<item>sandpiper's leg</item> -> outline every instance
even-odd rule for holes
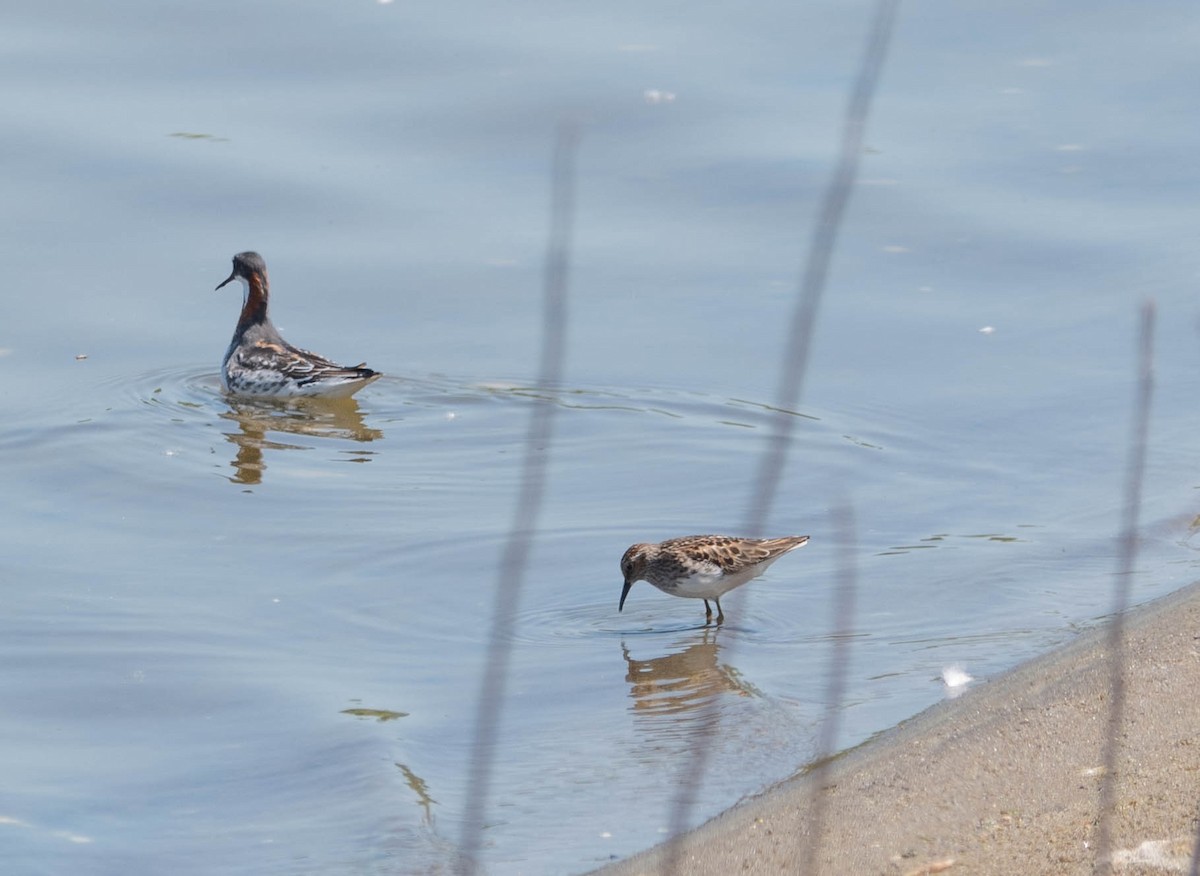
[[[704,599],[704,603],[706,611],[706,623],[710,622],[712,617],[712,612],[708,600]]]
[[[724,619],[723,611],[720,606],[719,599],[714,599],[717,607],[717,624],[719,625],[723,623]]]

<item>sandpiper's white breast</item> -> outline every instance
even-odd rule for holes
[[[720,596],[741,582],[731,582],[732,577],[723,573],[720,568],[714,564],[706,564],[705,568],[694,571],[687,577],[674,579],[670,587],[659,587],[664,591],[680,597],[712,599]]]

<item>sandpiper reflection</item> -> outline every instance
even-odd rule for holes
[[[718,662],[718,629],[706,628],[675,642],[671,647],[680,649],[662,656],[641,660],[633,658],[624,642],[621,647],[627,664],[626,681],[630,683],[633,713],[650,722],[662,719],[678,733],[680,729],[679,719],[688,715],[700,721],[706,713],[704,707],[722,695],[731,694],[742,697],[759,696],[758,692],[731,667]]]
[[[267,436],[271,433],[327,439],[338,439],[369,442],[383,437],[383,431],[366,426],[355,399],[301,399],[283,400],[226,398],[230,410],[220,413],[221,418],[238,422],[240,432],[226,434],[226,438],[238,448],[232,464],[236,471],[229,481],[237,484],[260,485],[265,469],[264,450],[312,449],[310,445]],[[358,461],[369,461],[368,455]]]

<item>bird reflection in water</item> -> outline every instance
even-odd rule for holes
[[[681,650],[644,660],[634,659],[623,642],[622,649],[627,666],[626,680],[630,685],[633,713],[650,723],[660,721],[675,734],[703,731],[703,722],[711,719],[719,711],[704,708],[718,698],[730,694],[742,697],[761,696],[754,687],[742,679],[734,668],[718,662],[718,629],[705,629],[674,643],[672,647],[683,646]],[[679,719],[692,718],[693,727]]]
[[[369,442],[383,437],[382,430],[367,427],[354,398],[334,399],[307,398],[283,400],[226,398],[230,410],[221,413],[220,417],[238,423],[241,432],[226,433],[226,439],[238,447],[235,458],[231,463],[237,472],[228,479],[235,484],[256,485],[261,483],[265,469],[264,450],[297,450],[312,449],[306,445],[267,437],[269,432],[300,436]],[[352,458],[353,461],[368,461],[370,456],[365,454],[360,458]]]

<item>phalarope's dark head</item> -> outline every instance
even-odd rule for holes
[[[267,273],[264,259],[257,252],[247,251],[235,255],[232,260],[233,268],[229,277],[219,284],[216,288],[218,290],[237,278],[250,282],[251,278],[256,275],[265,280]]]

